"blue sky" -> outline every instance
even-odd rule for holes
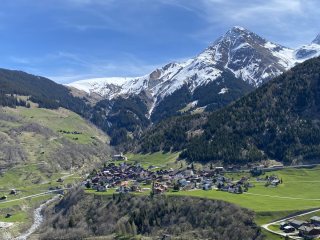
[[[0,67],[23,70],[31,73],[48,77],[60,83],[65,83],[75,80],[97,77],[128,76],[138,76],[146,74],[154,69],[174,60],[178,61],[195,56],[234,25],[239,25],[249,29],[268,39],[290,47],[295,47],[312,41],[320,31],[320,22],[319,17],[320,1],[316,0],[214,0],[13,0],[1,0],[0,17],[0,51],[1,57]]]

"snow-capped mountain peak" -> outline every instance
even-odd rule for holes
[[[319,44],[320,46],[320,32],[315,39],[314,39],[312,43],[317,44]]]
[[[73,87],[80,90],[84,91],[89,94],[94,93],[98,94],[101,96],[108,98],[112,97],[112,96],[120,91],[125,83],[130,81],[134,78],[116,77],[107,77],[105,78],[97,78],[81,80],[67,84],[66,85],[66,86]]]
[[[214,81],[221,77],[224,72],[232,73],[236,77],[243,80],[253,86],[257,87],[269,80],[294,66],[295,64],[320,55],[320,33],[317,37],[311,44],[305,45],[295,50],[283,46],[269,41],[253,32],[239,26],[233,27],[197,56],[181,63],[173,62],[155,70],[149,74],[141,77],[131,78],[112,78],[92,79],[75,82],[68,85],[90,93],[94,92],[106,98],[110,99],[120,95],[125,95],[138,94],[143,91],[153,98],[155,106],[166,97],[186,85],[191,93],[199,87],[205,85]]]
[[[261,85],[262,83],[279,74],[294,64],[293,50],[274,43],[270,42],[256,34],[242,27],[235,26],[211,45],[207,50],[212,52],[212,54],[218,65],[233,72],[235,76],[241,78],[252,85],[257,86]]]
[[[318,34],[316,38],[313,40],[311,44],[304,45],[299,48],[295,51],[295,56],[298,62],[302,62],[308,59],[315,57],[320,56],[320,34]]]

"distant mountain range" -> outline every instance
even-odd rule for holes
[[[91,79],[73,82],[67,85],[84,91],[88,93],[95,93],[106,99],[113,99],[119,96],[123,96],[138,95],[144,91],[149,95],[152,103],[149,107],[150,115],[166,97],[181,89],[183,86],[187,86],[188,90],[191,95],[200,87],[207,85],[214,82],[219,86],[217,91],[210,93],[215,95],[230,94],[237,89],[228,89],[226,81],[215,81],[222,78],[224,72],[230,73],[234,77],[242,80],[253,87],[257,87],[296,65],[306,60],[320,55],[320,35],[311,43],[300,47],[296,49],[291,49],[269,41],[244,28],[236,26],[231,29],[201,53],[197,56],[182,63],[173,62],[162,67],[145,76],[134,78],[105,78]],[[194,102],[200,99],[190,99]],[[198,104],[194,104],[195,109]]]

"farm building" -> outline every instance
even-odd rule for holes
[[[122,154],[124,153],[119,153],[121,154],[114,155],[112,156],[112,160],[119,161],[124,161],[122,160],[127,161],[127,157]]]

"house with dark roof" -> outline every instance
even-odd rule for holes
[[[300,227],[309,224],[305,221],[303,221],[292,219],[294,220],[290,220],[288,223],[293,227],[297,229],[301,228]]]
[[[310,218],[311,225],[312,224],[316,226],[320,226],[320,217],[318,216],[314,216]]]

